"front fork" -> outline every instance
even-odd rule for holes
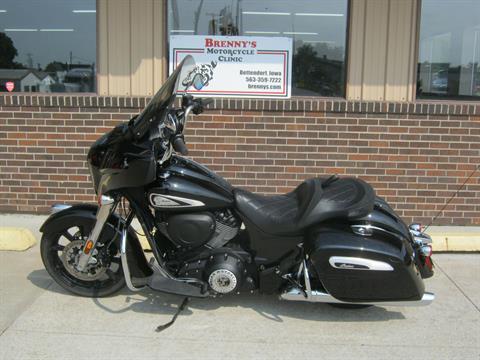
[[[92,250],[95,249],[96,245],[104,226],[106,223],[109,217],[115,209],[118,202],[111,198],[107,196],[102,195],[99,202],[100,207],[96,215],[96,221],[95,225],[88,238],[83,248],[78,261],[76,268],[79,271],[84,271],[86,268],[89,262],[93,252]]]

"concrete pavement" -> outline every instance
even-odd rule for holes
[[[94,299],[72,296],[53,283],[41,264],[38,245],[24,252],[0,252],[0,359],[83,359],[97,357],[105,359],[160,359],[174,357],[184,359],[250,358],[273,359],[311,358],[324,359],[480,359],[480,254],[439,254],[434,257],[438,265],[435,277],[426,281],[428,291],[434,292],[438,298],[432,305],[425,307],[375,307],[359,310],[343,310],[320,304],[297,303],[280,301],[274,296],[244,294],[239,296],[192,301],[173,326],[161,333],[154,332],[155,327],[170,320],[183,298],[151,292],[132,293],[126,290],[110,298]],[[0,217],[0,226],[27,226],[39,238],[38,227],[44,218],[18,215]]]

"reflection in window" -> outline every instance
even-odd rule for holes
[[[0,0],[0,92],[95,92],[96,37],[96,0]]]
[[[280,0],[169,0],[168,17],[169,35],[204,35],[293,37],[294,50],[292,74],[292,94],[299,96],[345,96],[345,60],[347,13],[347,0],[302,0],[296,1]]]
[[[423,98],[480,98],[480,4],[479,0],[422,0],[421,23],[419,49],[419,58],[417,82],[417,96]]]

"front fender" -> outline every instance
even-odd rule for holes
[[[42,225],[39,230],[39,231],[43,233],[47,231],[52,232],[59,229],[62,225],[62,218],[66,217],[79,216],[83,217],[87,216],[88,218],[95,219],[96,217],[96,213],[98,209],[98,205],[86,204],[75,204],[63,210],[57,212],[50,215]]]
[[[64,229],[66,220],[67,221],[75,224],[75,218],[88,218],[89,220],[96,221],[96,214],[99,206],[90,204],[76,204],[65,209],[50,215],[40,228],[40,232],[45,233],[54,233],[63,229]],[[132,226],[130,226],[128,230],[127,255],[128,263],[131,275],[140,278],[151,275],[152,271],[146,260],[141,244]],[[112,214],[108,221],[116,225],[121,219],[117,214]]]

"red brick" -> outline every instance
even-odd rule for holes
[[[241,110],[231,108],[211,110],[193,119],[187,129],[187,141],[193,158],[208,165],[236,185],[267,193],[282,193],[290,190],[306,177],[335,173],[360,176],[374,185],[379,195],[384,196],[407,221],[414,220],[431,219],[480,161],[480,130],[479,117],[438,115],[392,114],[373,114],[308,112]],[[17,107],[3,106],[0,113],[0,189],[26,194],[21,198],[15,193],[9,198],[0,192],[0,209],[12,211],[46,211],[53,201],[94,201],[94,196],[85,159],[89,146],[104,132],[138,112],[138,108],[90,108]],[[480,224],[477,202],[480,186],[475,175],[444,214],[436,220],[438,224]],[[326,103],[331,111],[331,102],[320,100],[321,110]],[[307,106],[317,103],[307,100]],[[377,107],[387,108],[384,102]],[[250,100],[242,103],[248,107]],[[283,108],[281,101],[276,106]]]

